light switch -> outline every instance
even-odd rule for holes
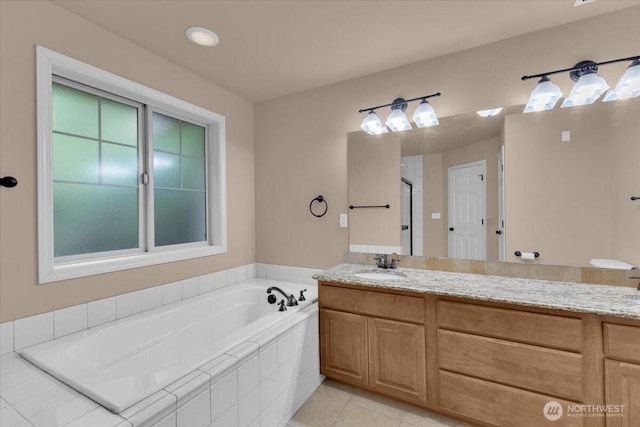
[[[346,214],[340,214],[339,216],[340,220],[339,218],[340,227],[344,228],[347,227],[348,227],[348,215]]]
[[[562,131],[562,135],[561,138],[562,142],[569,142],[571,138],[571,132],[569,131]]]
[[[441,214],[439,213],[432,213],[431,216],[432,219],[441,219]]]

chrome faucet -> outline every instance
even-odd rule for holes
[[[272,286],[267,289],[267,294],[271,294],[271,292],[275,290],[276,291],[280,292],[287,300],[286,306],[297,306],[298,304],[297,300],[296,299],[293,294],[288,295],[288,294],[278,287]],[[270,297],[268,301],[271,301]]]
[[[393,253],[390,258],[388,254],[378,254],[372,259],[376,260],[376,264],[378,268],[389,269],[397,269],[397,264],[400,260],[392,256],[396,253]]]

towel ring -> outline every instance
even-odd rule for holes
[[[312,215],[318,218],[322,217],[327,213],[328,207],[327,201],[326,201],[322,195],[319,195],[313,199],[312,200],[309,205],[309,209]],[[322,213],[316,214],[313,209],[313,206],[314,202],[323,203],[324,205],[324,210]]]

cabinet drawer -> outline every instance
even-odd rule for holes
[[[438,306],[438,327],[499,338],[525,342],[538,345],[580,352],[583,346],[582,337],[582,320],[578,319],[506,309],[502,309],[462,303],[439,301]]]
[[[604,352],[609,357],[622,359],[640,363],[640,327],[610,324],[603,324],[604,330]]]
[[[425,303],[423,298],[346,288],[337,287],[333,286],[321,285],[319,289],[319,303],[321,307],[350,312],[416,323],[424,323],[425,315]]]
[[[566,415],[568,402],[547,396],[452,373],[440,371],[439,379],[440,391],[440,402],[443,409],[452,413],[478,420],[491,425],[527,427],[551,426],[558,427],[572,427],[583,426],[584,418],[563,416],[555,421],[548,420],[544,415],[545,405],[550,401],[556,401],[561,404]]]
[[[439,368],[480,378],[572,400],[583,401],[583,357],[579,354],[496,339],[443,330],[438,330],[438,346]]]

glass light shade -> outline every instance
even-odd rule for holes
[[[401,109],[394,109],[388,117],[385,124],[390,129],[394,132],[409,130],[412,128],[406,116]]]
[[[593,104],[609,87],[605,80],[594,73],[583,74],[574,85],[568,97],[562,103],[561,108]]]
[[[439,125],[439,122],[435,112],[432,106],[425,100],[421,102],[421,103],[414,113],[412,118],[417,127],[421,128]]]
[[[371,111],[364,119],[361,124],[361,129],[370,135],[377,135],[381,134],[388,133],[388,129],[383,125],[380,119],[375,112]]]
[[[640,61],[636,65],[635,61],[625,72],[616,85],[615,89],[608,91],[603,100],[603,102],[632,98],[640,96]]]
[[[548,78],[543,77],[539,82],[532,92],[523,112],[525,113],[536,112],[553,109],[560,98],[563,94],[559,87],[551,82]]]
[[[501,106],[500,108],[496,108],[478,111],[477,112],[478,115],[482,117],[487,118],[493,117],[499,114],[503,109]]]

